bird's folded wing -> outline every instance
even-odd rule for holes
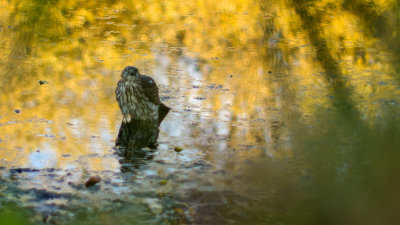
[[[158,88],[154,80],[150,77],[145,75],[141,75],[140,79],[140,83],[144,92],[144,95],[153,103],[157,104],[161,104],[160,99],[158,93]]]
[[[140,82],[145,95],[149,100],[150,101],[154,103],[159,105],[159,113],[158,111],[159,117],[159,121],[158,119],[159,125],[168,113],[170,109],[170,108],[165,105],[160,101],[158,88],[154,80],[150,77],[145,75],[141,75],[141,77]]]

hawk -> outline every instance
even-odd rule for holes
[[[150,77],[145,75],[141,75],[136,67],[131,66],[127,66],[122,72],[120,81],[118,83],[115,91],[118,104],[123,116],[123,122],[130,122],[131,120],[148,121],[158,122],[159,125],[170,110],[170,108],[163,104],[160,100],[158,93],[158,88],[154,80]]]

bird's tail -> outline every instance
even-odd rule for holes
[[[159,107],[159,124],[161,124],[161,123],[168,113],[171,108],[168,107],[162,103],[161,103]]]

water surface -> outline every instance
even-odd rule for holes
[[[396,147],[400,141],[398,122],[400,93],[399,80],[399,3],[395,1],[305,1],[299,0],[277,1],[142,1],[92,1],[22,0],[18,1],[0,1],[0,154],[0,205],[5,215],[17,207],[26,213],[31,223],[74,224],[113,224],[117,221],[121,224],[313,224],[378,224],[370,221],[392,221],[397,215],[384,209],[398,208],[396,203],[373,191],[398,193],[399,181],[387,184],[398,170]],[[144,157],[125,159],[116,155],[115,142],[122,117],[115,99],[114,91],[123,67],[134,64],[144,74],[152,76],[159,86],[162,101],[172,109],[161,125],[158,149]],[[84,188],[85,180],[98,174],[103,180],[92,188]],[[180,153],[175,152],[174,147],[184,148]]]

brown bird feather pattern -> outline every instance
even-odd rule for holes
[[[128,66],[122,71],[121,78],[117,85],[116,91],[115,91],[118,104],[124,117],[123,121],[128,122],[132,120],[145,120],[156,121],[160,124],[161,122],[169,112],[170,108],[166,106],[160,101],[158,88],[154,80],[150,77],[145,75],[141,75],[136,67]]]

